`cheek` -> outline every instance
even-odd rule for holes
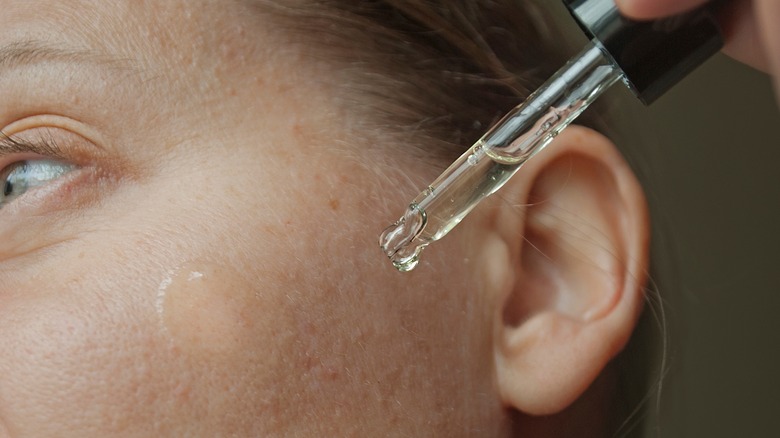
[[[15,281],[16,293],[4,295],[0,312],[0,424],[19,436],[110,436],[120,432],[149,436],[188,434],[207,430],[206,422],[213,427],[233,427],[248,416],[241,408],[250,405],[248,393],[267,391],[266,398],[276,389],[272,374],[257,372],[261,368],[283,369],[273,363],[281,356],[267,340],[272,336],[260,315],[271,313],[250,284],[230,268],[208,263],[185,263],[179,268],[159,273],[164,261],[148,257],[161,249],[123,253],[109,250],[121,242],[106,239],[107,246],[93,245],[92,253],[104,255],[102,259],[84,258],[66,265],[61,261],[77,257],[62,257],[38,267],[46,279]],[[258,351],[258,345],[264,345],[262,356],[247,354]]]
[[[427,412],[452,398],[462,350],[441,339],[461,338],[452,331],[466,328],[461,310],[472,308],[460,289],[468,289],[466,271],[458,278],[435,268],[452,264],[452,253],[463,251],[445,242],[433,249],[414,273],[398,274],[378,249],[377,236],[391,215],[371,186],[359,188],[353,182],[373,178],[352,168],[320,175],[312,168],[309,183],[279,186],[259,202],[256,187],[265,185],[213,179],[208,186],[213,191],[196,205],[147,204],[149,195],[124,201],[139,213],[124,213],[104,235],[89,235],[84,260],[71,250],[50,263],[36,265],[38,281],[17,276],[15,289],[0,310],[0,423],[29,436],[109,436],[120,432],[146,436],[183,435],[221,435],[227,430],[251,431],[245,434],[268,435],[338,421],[344,424],[362,424],[368,418],[413,422],[404,411]],[[181,192],[181,200],[197,200],[196,193]],[[331,406],[343,406],[338,418],[332,417]],[[208,213],[196,209],[208,205]]]
[[[167,275],[159,287],[155,302],[156,310],[160,317],[164,332],[169,335],[174,345],[196,358],[206,359],[214,354],[225,357],[235,356],[238,351],[252,347],[246,343],[254,337],[246,335],[255,332],[259,329],[257,315],[267,313],[272,309],[264,308],[258,288],[258,282],[250,282],[244,274],[231,267],[206,261],[193,261],[184,264]]]
[[[49,285],[26,286],[31,296],[11,301],[0,314],[3,331],[0,335],[0,351],[4,351],[0,370],[0,414],[11,430],[21,435],[44,436],[100,431],[107,423],[118,427],[126,426],[125,419],[136,415],[140,407],[155,403],[153,393],[167,388],[152,378],[155,370],[148,363],[161,349],[149,332],[122,309],[127,304],[86,297],[60,281],[52,274]],[[149,391],[142,389],[150,384]]]

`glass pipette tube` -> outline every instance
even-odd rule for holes
[[[622,77],[622,72],[605,52],[598,41],[593,40],[523,103],[513,109],[410,203],[404,215],[396,222],[384,230],[380,237],[381,249],[399,271],[410,271],[418,264],[421,251],[428,245],[440,239],[455,227],[481,201],[498,190],[515,174],[526,161],[548,144],[610,86]]]

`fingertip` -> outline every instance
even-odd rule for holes
[[[636,0],[615,0],[615,2],[622,15],[632,18],[640,18],[637,14],[638,10],[637,3],[642,3]],[[641,12],[641,8],[639,8],[639,12]]]
[[[616,0],[616,3],[622,14],[630,18],[641,20],[655,19],[678,14],[685,12],[700,6],[707,2],[707,0]]]

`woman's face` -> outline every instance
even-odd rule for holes
[[[0,221],[0,436],[260,436],[279,435],[344,436],[359,430],[364,437],[402,430],[461,430],[497,410],[492,396],[458,398],[490,389],[489,354],[480,351],[487,335],[472,326],[484,311],[463,292],[473,285],[459,238],[430,251],[417,273],[396,273],[377,248],[377,234],[416,188],[432,175],[382,153],[381,140],[360,131],[358,121],[337,109],[316,63],[301,59],[295,50],[281,46],[260,17],[237,2],[169,1],[139,2],[0,0],[0,126],[15,141],[0,148],[5,190]],[[444,276],[435,267],[446,259],[452,269]]]

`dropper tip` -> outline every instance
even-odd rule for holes
[[[414,203],[407,210],[404,216],[384,230],[381,234],[379,240],[379,244],[382,251],[392,262],[394,267],[401,272],[408,272],[414,269],[419,262],[419,255],[425,245],[421,244],[412,247],[413,242],[422,231],[426,223],[426,217]]]
[[[409,272],[413,270],[419,263],[419,255],[420,251],[417,251],[413,256],[399,260],[391,259],[393,265],[398,271],[403,272]]]

